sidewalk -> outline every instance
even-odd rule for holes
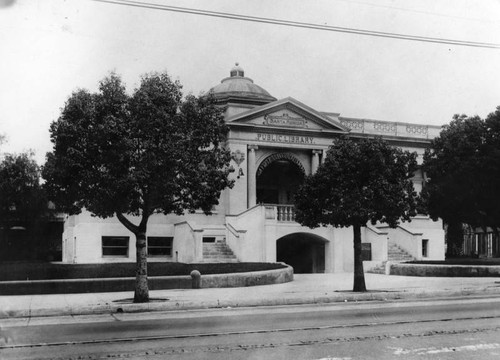
[[[189,289],[150,291],[151,302],[144,304],[136,304],[132,302],[133,292],[40,295],[0,296],[0,318],[102,314],[106,313],[159,311],[235,307],[242,307],[360,301],[452,297],[474,295],[500,295],[500,278],[494,277],[472,278],[474,277],[460,278],[414,277],[371,274],[364,274],[368,293],[352,293],[353,273],[335,274],[295,274],[293,282],[283,284],[236,288]]]

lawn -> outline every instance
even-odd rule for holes
[[[77,279],[82,278],[100,278],[135,277],[135,263],[79,264],[70,264],[35,262],[5,262],[0,264],[0,281],[23,280]],[[284,267],[283,265],[275,263],[206,263],[194,264],[163,262],[152,262],[148,264],[148,276],[162,276],[189,275],[192,270],[198,270],[202,274],[216,274],[242,272],[270,270]]]

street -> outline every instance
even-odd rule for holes
[[[0,359],[91,359],[114,358],[137,359],[398,359],[484,359],[500,357],[500,297],[469,297],[437,300],[338,303],[334,304],[293,306],[138,313],[119,313],[106,315],[76,316],[0,320]]]

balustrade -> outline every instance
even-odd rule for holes
[[[295,220],[295,210],[293,205],[278,205],[277,208],[277,220],[283,222],[294,222]]]

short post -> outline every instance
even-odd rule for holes
[[[201,287],[201,273],[197,270],[193,270],[190,274],[190,275],[192,279],[192,288],[195,289],[200,289]]]

